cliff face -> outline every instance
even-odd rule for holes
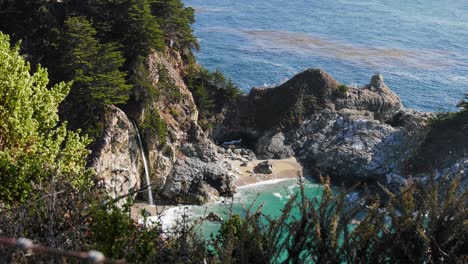
[[[104,120],[105,125],[103,135],[98,145],[97,150],[94,151],[89,165],[94,168],[98,177],[98,182],[110,196],[114,198],[140,188],[140,177],[138,177],[141,165],[140,159],[140,155],[135,128],[123,111],[118,108],[110,105],[104,112]]]
[[[330,175],[333,179],[353,182],[357,180],[380,181],[388,176],[389,181],[402,177],[404,163],[416,150],[425,134],[426,121],[430,115],[405,109],[396,95],[384,84],[382,75],[375,75],[369,84],[360,88],[343,87],[328,74],[320,70],[309,69],[297,75],[287,82],[275,88],[254,89],[242,99],[238,107],[228,112],[224,121],[214,130],[213,137],[219,141],[243,138],[258,156],[265,158],[284,158],[292,156],[299,158],[306,167]]]
[[[233,190],[230,173],[231,168],[223,160],[222,156],[218,152],[218,147],[209,140],[197,123],[198,112],[192,96],[184,82],[182,75],[185,70],[185,66],[179,53],[169,50],[164,53],[154,53],[149,56],[145,66],[152,91],[137,90],[125,110],[127,114],[114,107],[108,112],[109,118],[105,119],[106,127],[102,143],[94,153],[104,153],[96,155],[92,164],[99,176],[111,180],[106,181],[107,190],[116,195],[126,194],[129,188],[113,188],[115,179],[128,178],[134,189],[141,188],[140,179],[143,174],[143,166],[140,160],[140,154],[136,135],[130,119],[137,124],[142,135],[144,150],[147,155],[152,187],[157,191],[153,192],[160,198],[180,203],[204,203],[221,195],[229,195]],[[125,175],[114,168],[121,163],[130,168]]]

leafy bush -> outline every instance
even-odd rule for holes
[[[127,202],[121,209],[112,203],[105,203],[104,206],[100,204],[95,204],[91,207],[90,214],[91,221],[90,223],[91,235],[90,239],[96,245],[93,247],[102,252],[108,257],[120,259],[122,258],[128,261],[141,263],[145,261],[151,256],[155,254],[157,243],[161,234],[160,230],[157,224],[152,226],[144,225],[140,225],[129,217],[132,202],[129,198]],[[146,217],[143,221],[146,222]]]
[[[89,142],[88,138],[66,130],[66,123],[59,125],[57,112],[59,103],[63,100],[70,90],[70,84],[60,83],[50,88],[47,87],[48,81],[47,71],[39,66],[34,74],[30,75],[30,66],[19,54],[19,45],[10,48],[9,37],[0,33],[0,139],[0,202],[8,205],[25,202],[26,198],[35,195],[34,190],[51,174],[67,177],[77,188],[86,185],[87,181],[84,176],[88,173],[85,167],[85,159],[89,152],[85,147]]]

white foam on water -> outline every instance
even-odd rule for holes
[[[280,193],[276,192],[272,194],[274,195],[274,196],[279,198],[281,201],[283,198],[283,197]]]
[[[246,185],[237,187],[237,189],[245,189],[249,188],[258,187],[264,185],[271,185],[279,183],[285,181],[290,181],[295,180],[296,182],[296,179],[286,178],[284,179],[278,179],[263,181]]]
[[[196,217],[193,212],[193,208],[197,206],[175,206],[173,207],[169,207],[166,211],[162,212],[160,216],[151,216],[147,217],[146,221],[146,225],[151,227],[156,225],[161,224],[162,230],[167,231],[171,230],[182,218],[185,209],[189,217],[189,221]],[[138,222],[140,224],[145,224],[143,219],[139,219]]]

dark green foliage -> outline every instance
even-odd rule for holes
[[[103,112],[104,104],[115,104],[120,105],[125,103],[133,86],[132,100],[137,101],[142,98],[146,100],[148,95],[155,99],[157,93],[148,78],[148,73],[144,63],[151,50],[164,51],[169,37],[177,43],[173,48],[181,50],[181,56],[189,61],[194,58],[190,49],[198,47],[190,26],[194,21],[193,9],[184,7],[180,0],[163,1],[147,0],[73,0],[56,1],[35,0],[16,0],[14,12],[3,13],[0,17],[0,31],[12,34],[14,41],[23,40],[23,52],[34,66],[39,63],[49,68],[52,85],[63,80],[69,80],[74,82],[73,88],[60,111],[61,117],[69,121],[69,127],[73,129],[81,128],[93,138],[99,137],[103,128],[100,118]],[[174,101],[180,100],[180,94],[173,93]]]
[[[193,49],[199,49],[198,40],[193,36],[193,31],[190,25],[195,22],[194,9],[190,7],[184,7],[182,0],[151,0],[153,13],[157,16],[162,29],[165,31],[166,38],[171,46],[183,51],[189,51]],[[183,53],[189,54],[189,52],[185,52]]]
[[[270,263],[273,245],[269,243],[267,234],[263,233],[264,227],[262,223],[262,216],[259,210],[252,214],[248,213],[246,217],[242,218],[238,215],[232,215],[230,219],[226,220],[221,226],[219,234],[214,238],[212,238],[212,246],[214,255],[216,256],[220,263]]]
[[[388,193],[389,201],[383,210],[379,208],[379,201],[376,197],[366,196],[355,202],[346,202],[346,193],[332,194],[328,179],[324,183],[324,188],[321,199],[306,196],[302,187],[300,192],[289,200],[283,209],[280,217],[273,219],[261,214],[260,209],[253,213],[248,212],[244,219],[234,216],[223,224],[219,235],[213,239],[214,254],[220,263],[463,263],[468,256],[464,250],[467,245],[468,227],[466,221],[468,214],[466,208],[468,192],[460,187],[460,177],[451,181],[436,182],[433,180],[426,184],[413,184],[403,188],[399,194]]]
[[[14,0],[17,12],[9,13],[2,13],[0,16],[0,31],[10,35],[14,44],[15,43],[22,40],[22,51],[27,54],[27,58],[31,63],[34,69],[39,64],[48,68],[50,73],[50,77],[53,84],[57,83],[57,80],[64,81],[55,75],[54,69],[60,68],[56,64],[58,57],[58,47],[61,36],[61,32],[60,24],[63,18],[62,9],[52,1],[24,0]]]
[[[146,261],[150,255],[155,254],[157,242],[161,233],[157,225],[152,227],[137,224],[130,217],[131,199],[121,209],[111,203],[105,205],[97,204],[92,207],[90,211],[90,217],[92,220],[90,224],[91,234],[90,238],[95,244],[95,248],[103,253],[108,257],[120,259],[126,259],[127,261],[140,263]]]
[[[149,76],[150,74],[144,62],[144,57],[140,56],[139,55],[130,72],[130,83],[134,86],[133,97],[134,101],[144,101],[149,102],[155,100],[157,100],[160,94],[160,90],[155,87],[152,84]]]
[[[222,73],[218,70],[211,72],[209,70],[202,68],[200,69],[196,68],[192,68],[186,78],[186,82],[194,97],[199,113],[201,121],[208,119],[222,110],[225,105],[235,103],[241,94],[241,92],[239,88],[235,86],[232,80],[226,79]]]
[[[65,75],[69,79],[74,81],[73,88],[77,97],[72,99],[82,99],[84,103],[96,105],[97,104],[120,104],[125,103],[128,97],[130,86],[126,84],[125,78],[125,74],[119,70],[123,65],[124,60],[115,43],[100,44],[96,38],[96,32],[91,23],[83,17],[73,17],[65,21],[63,48],[63,56]]]
[[[196,229],[197,226],[189,223],[188,216],[187,207],[185,207],[184,211],[176,221],[175,226],[160,239],[156,252],[147,263],[173,263],[182,264],[186,263],[191,264],[205,263],[207,259],[207,252],[206,243],[203,238],[200,237]]]
[[[456,160],[465,157],[468,150],[468,111],[463,109],[458,112],[447,112],[435,113],[430,120],[427,133],[416,153],[413,156],[407,163],[407,171],[411,173],[428,172],[448,166]],[[464,107],[467,101],[462,101],[458,106]]]
[[[178,103],[182,99],[182,95],[179,88],[178,88],[170,77],[169,74],[168,70],[163,66],[165,65],[159,65],[158,68],[158,73],[159,79],[157,87],[160,91],[160,92],[165,93],[169,102],[174,103]]]
[[[164,42],[163,33],[159,27],[157,19],[151,14],[150,5],[150,0],[129,0],[130,5],[128,11],[128,20],[123,22],[128,24],[124,38],[124,45],[126,50],[127,58],[135,58],[138,56],[142,56],[146,57],[152,49],[160,51],[164,49]]]
[[[461,185],[461,177],[449,180],[431,181],[427,184],[419,185],[414,184],[403,188],[400,194],[389,194],[391,198],[386,206],[390,222],[382,231],[380,248],[385,256],[394,260],[394,263],[435,263],[439,262],[454,263],[459,263],[467,257],[465,249],[467,245],[468,230],[467,221],[468,213],[466,209],[468,193]]]
[[[167,125],[163,119],[161,119],[159,115],[155,110],[151,109],[145,116],[145,119],[142,127],[147,134],[152,135],[156,135],[159,143],[159,145],[164,145],[166,141],[166,138],[168,134]]]

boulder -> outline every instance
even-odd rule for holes
[[[168,199],[179,203],[190,204],[203,204],[210,201],[214,201],[218,196],[230,196],[233,192],[233,184],[230,175],[229,170],[222,161],[214,161],[206,162],[196,158],[187,157],[177,163],[172,170],[164,187],[162,193],[163,196]]]
[[[260,174],[269,174],[273,173],[273,164],[271,161],[267,160],[268,161],[264,161],[258,164],[254,167],[254,172]]]
[[[213,212],[210,212],[206,217],[205,219],[212,222],[220,222],[224,220],[217,214]]]

